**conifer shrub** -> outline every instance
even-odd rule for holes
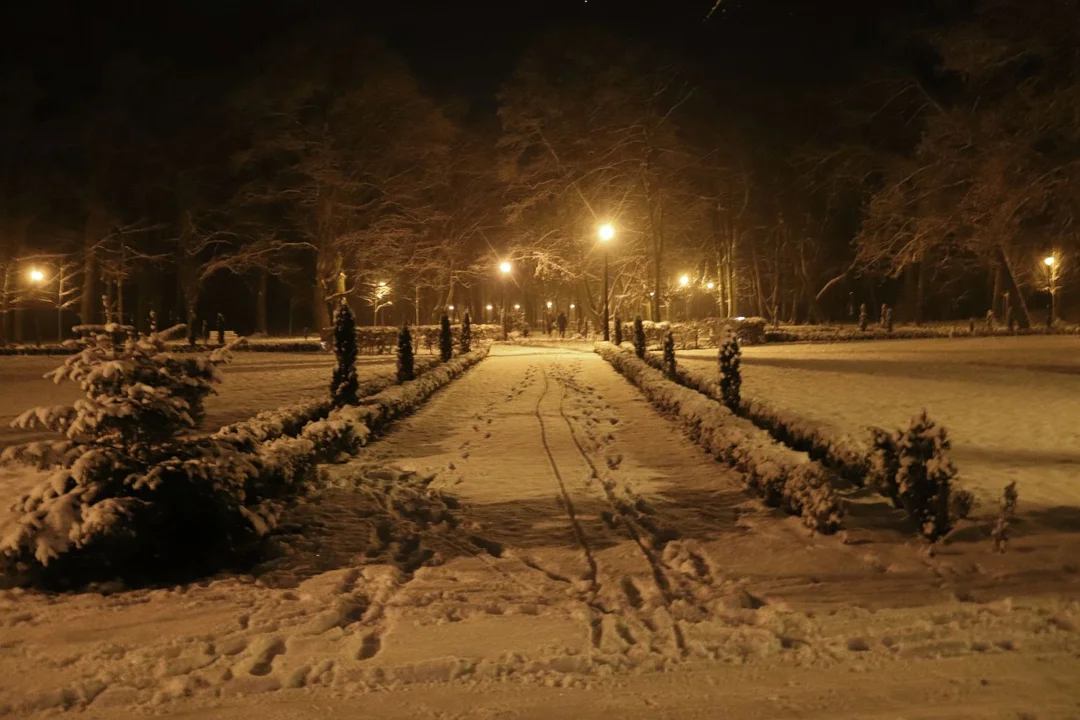
[[[450,321],[448,315],[444,313],[441,318],[440,325],[440,335],[439,339],[440,357],[443,362],[447,362],[452,358],[453,350],[453,340]]]
[[[663,346],[663,371],[668,378],[674,380],[677,378],[677,370],[675,352],[675,347],[673,334],[669,331],[665,338]]]
[[[0,461],[30,463],[50,472],[47,478],[11,506],[15,517],[0,533],[0,572],[18,580],[53,588],[78,586],[90,581],[180,579],[215,570],[253,549],[271,521],[272,510],[249,497],[247,489],[259,472],[248,456],[218,438],[184,436],[199,425],[205,400],[220,377],[216,366],[227,358],[223,349],[210,354],[170,353],[165,345],[168,338],[184,331],[184,325],[115,345],[113,335],[124,328],[110,325],[76,328],[89,335],[84,348],[47,376],[56,382],[67,380],[79,384],[85,396],[71,406],[35,408],[23,413],[13,424],[24,429],[43,429],[61,434],[64,439],[29,452],[26,446],[8,447]]]
[[[217,344],[220,345],[225,345],[225,319],[223,313],[217,313],[216,322]]]
[[[885,328],[888,333],[892,333],[894,328],[893,319],[893,311],[891,307],[886,307],[885,311],[884,320]]]
[[[634,321],[634,345],[635,353],[639,359],[644,359],[646,352],[646,340],[644,326],[639,314]]]
[[[867,329],[869,320],[866,303],[862,303],[860,306],[859,321],[859,330],[864,333]]]
[[[359,401],[358,392],[359,384],[356,371],[356,362],[358,353],[356,328],[354,316],[347,303],[342,301],[334,313],[334,350],[337,362],[331,381],[331,399],[334,406],[356,405]]]
[[[948,455],[951,445],[945,430],[935,425],[924,411],[912,420],[908,428],[892,434],[877,428],[873,432],[873,448],[870,465],[873,482],[898,507],[902,508],[918,529],[928,540],[935,541],[949,532],[955,519],[951,514],[951,486],[957,472]]]
[[[719,350],[718,357],[722,403],[734,412],[739,413],[741,402],[741,373],[740,364],[741,352],[736,334],[729,331]]]
[[[460,337],[460,355],[468,354],[471,350],[472,331],[470,314],[467,311],[464,315],[463,320]]]
[[[998,517],[991,532],[994,548],[998,553],[1004,553],[1009,539],[1011,525],[1015,519],[1018,497],[1015,480],[1004,488],[1002,501]]]
[[[407,382],[415,379],[414,360],[413,344],[411,334],[407,324],[403,325],[398,337],[397,364],[397,379],[399,383]]]
[[[623,331],[622,322],[620,316],[616,313],[614,320],[614,342],[617,347],[622,345],[623,338]]]

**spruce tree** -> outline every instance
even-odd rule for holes
[[[867,330],[868,322],[869,321],[867,308],[865,302],[860,305],[859,323],[859,327],[860,331],[864,332]]]
[[[444,313],[441,318],[440,325],[440,357],[443,362],[447,362],[452,358],[453,350],[453,341],[450,321],[447,314]]]
[[[673,333],[669,331],[665,338],[663,346],[663,369],[668,378],[674,380],[676,377],[676,362]]]
[[[217,342],[220,346],[225,344],[225,319],[223,314],[219,312],[216,318],[217,328],[216,326],[217,336]]]
[[[646,348],[646,339],[642,320],[639,314],[634,321],[634,344],[635,352],[638,358],[644,359]]]
[[[460,337],[460,354],[468,354],[471,350],[471,319],[469,314],[467,311],[464,315]]]
[[[617,313],[614,318],[614,342],[617,346],[621,346],[623,339],[623,333],[622,322],[620,317]]]
[[[331,382],[331,396],[333,404],[337,407],[358,404],[358,381],[355,365],[358,353],[355,319],[347,303],[342,301],[334,314],[334,347],[337,363]]]
[[[725,405],[734,412],[738,412],[741,404],[741,378],[740,361],[741,353],[736,334],[729,329],[725,340],[720,349],[718,359],[719,363],[721,396]]]
[[[415,379],[413,346],[411,334],[406,323],[400,331],[398,338],[397,367],[397,382],[402,383]]]
[[[885,325],[887,332],[892,333],[893,331],[893,311],[891,307],[887,307],[885,311]]]

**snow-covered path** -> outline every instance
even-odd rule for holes
[[[949,432],[962,483],[990,504],[996,504],[1005,485],[1016,479],[1021,501],[1026,507],[1080,506],[1080,338],[1069,336],[1033,336],[804,344],[747,347],[743,349],[743,395],[762,398],[769,404],[827,424],[856,437],[868,437],[868,426],[904,427],[923,409]],[[700,350],[678,353],[684,361],[712,371],[716,365],[716,350]]]
[[[1007,556],[991,555],[988,542],[945,546],[932,558],[883,531],[863,529],[849,537],[810,537],[796,521],[764,509],[741,492],[739,479],[706,457],[598,357],[588,352],[498,346],[489,357],[348,464],[327,467],[328,489],[288,513],[277,556],[247,576],[222,578],[176,589],[61,596],[0,592],[0,705],[20,717],[32,708],[85,707],[87,717],[126,718],[145,712],[169,712],[191,718],[510,718],[801,717],[956,718],[1075,717],[1080,708],[1080,614],[1076,540],[1020,536]]]

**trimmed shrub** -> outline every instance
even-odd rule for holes
[[[471,344],[472,334],[470,313],[466,312],[464,315],[460,337],[460,354],[468,354],[471,350]]]
[[[866,304],[862,303],[860,306],[859,323],[859,328],[860,332],[866,332],[868,326],[869,318]]]
[[[644,359],[646,351],[646,341],[644,327],[640,315],[635,317],[634,324],[634,347],[635,353],[639,359]]]
[[[451,358],[453,354],[453,341],[451,325],[448,315],[444,313],[441,318],[440,325],[440,335],[439,339],[440,357],[443,362],[448,362]]]
[[[223,314],[219,312],[216,317],[216,322],[217,344],[220,345],[225,345],[225,319]]]
[[[355,319],[347,303],[342,301],[335,312],[334,352],[338,361],[333,373],[330,390],[332,403],[336,407],[357,404],[359,385],[355,365],[358,353],[357,347]]]
[[[935,541],[949,532],[955,519],[950,516],[950,490],[956,471],[947,454],[951,446],[945,430],[936,426],[924,412],[912,420],[907,430],[899,431],[893,436],[880,429],[873,429],[874,451],[870,462],[875,481],[883,493],[904,511],[926,538]]]
[[[616,346],[621,346],[623,339],[623,331],[622,322],[620,316],[616,313],[614,320],[614,342]]]
[[[718,357],[720,376],[720,386],[724,405],[734,412],[738,412],[741,404],[741,376],[740,363],[741,351],[736,337],[733,333],[729,333],[727,338],[719,350]]]
[[[663,347],[663,369],[666,376],[670,379],[674,380],[677,376],[675,352],[673,335],[669,332],[665,339]]]
[[[411,334],[406,323],[402,327],[398,337],[397,366],[397,379],[398,383],[404,383],[415,379],[413,346]]]
[[[1005,552],[1009,536],[1009,532],[1011,525],[1015,519],[1018,496],[1016,489],[1016,482],[1012,481],[1004,488],[1002,502],[997,520],[991,532],[995,551],[1001,553]]]

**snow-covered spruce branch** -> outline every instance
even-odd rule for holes
[[[719,460],[735,468],[743,474],[746,484],[764,499],[767,505],[783,508],[788,513],[799,516],[807,527],[822,533],[833,533],[840,527],[842,513],[840,503],[829,483],[822,467],[801,453],[785,448],[747,420],[739,417],[711,398],[673,382],[630,351],[619,349],[609,343],[596,343],[595,350],[619,372],[636,385],[653,405],[677,418],[686,429],[692,440]]]

